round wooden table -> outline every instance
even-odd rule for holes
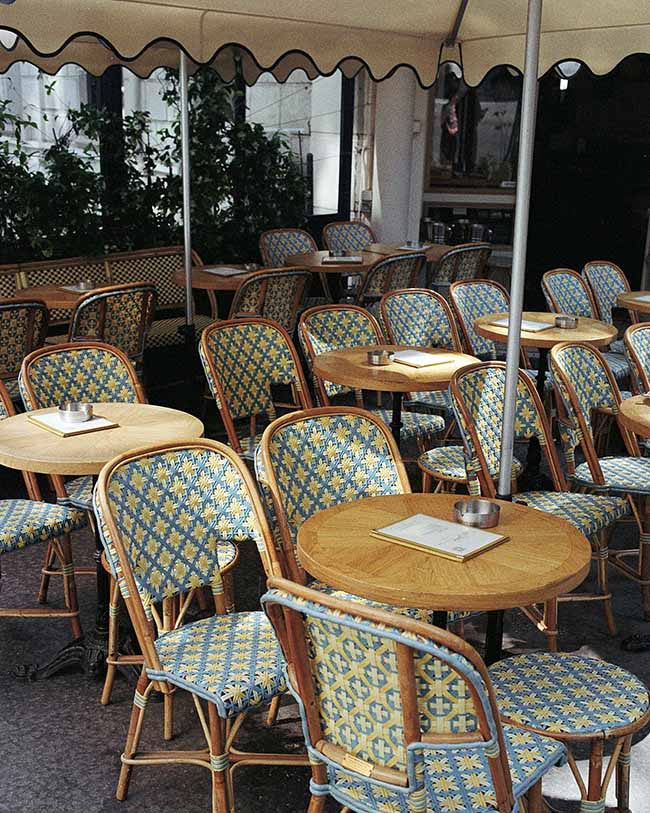
[[[102,287],[105,287],[110,284],[107,282],[102,285],[98,285],[93,289],[85,291],[75,291],[65,290],[63,287],[55,285],[48,285],[34,286],[18,290],[16,295],[21,298],[32,299],[36,299],[44,301],[48,309],[63,309],[70,310],[74,308],[78,300],[83,296]]]
[[[202,422],[190,414],[177,410],[149,404],[97,403],[94,407],[94,413],[118,423],[117,427],[85,434],[62,438],[28,421],[28,414],[36,415],[56,411],[51,408],[15,415],[0,421],[0,464],[16,469],[45,474],[70,475],[97,475],[106,463],[115,456],[144,445],[184,440],[194,440],[203,436],[204,428]],[[72,666],[80,666],[87,672],[95,674],[104,670],[107,648],[109,589],[108,576],[101,563],[102,544],[96,535],[95,563],[96,567],[97,601],[95,631],[85,639],[73,641],[65,647],[47,664],[36,671],[28,669],[31,677],[48,676]]]
[[[543,401],[545,393],[546,374],[548,369],[548,352],[556,344],[567,341],[585,342],[596,347],[608,346],[617,337],[617,329],[612,325],[586,317],[578,317],[578,325],[574,330],[554,327],[536,332],[522,330],[520,336],[521,347],[539,348],[539,362],[536,381],[537,391]],[[537,439],[533,437],[529,444],[526,469],[520,480],[520,486],[529,490],[540,488],[545,489],[553,488],[550,479],[540,473],[541,452]],[[499,343],[507,343],[508,327],[492,324],[496,320],[510,317],[506,311],[481,317],[474,321],[474,327],[478,334]],[[557,314],[545,312],[522,312],[522,319],[554,325]]]
[[[618,306],[633,311],[645,313],[650,313],[650,291],[631,291],[619,294],[616,301]]]
[[[646,395],[638,395],[626,399],[622,401],[619,407],[619,412],[617,417],[620,424],[632,432],[640,436],[650,438],[650,396]]]
[[[206,291],[209,300],[213,318],[227,318],[230,307],[229,297],[223,297],[228,301],[220,303],[224,306],[224,313],[221,315],[217,295],[220,291],[225,295],[235,293],[240,286],[254,271],[246,271],[243,264],[217,264],[206,266],[197,266],[192,268],[192,288]],[[207,268],[221,268],[240,268],[243,273],[226,277],[203,270]],[[183,268],[177,268],[173,273],[173,282],[184,289],[185,286],[185,274]],[[254,270],[260,270],[260,266]]]
[[[395,439],[399,446],[400,440],[402,401],[403,394],[409,392],[423,392],[447,389],[452,376],[456,370],[478,362],[476,357],[452,351],[427,347],[412,347],[400,345],[375,345],[334,350],[316,355],[313,364],[314,373],[325,380],[338,384],[373,391],[387,391],[393,393],[393,409],[391,426]],[[367,360],[367,352],[373,349],[384,349],[390,352],[402,350],[416,350],[430,354],[437,360],[446,362],[426,367],[418,368],[395,362],[382,366],[371,365]]]
[[[315,273],[338,274],[344,273],[351,274],[360,274],[365,272],[376,262],[382,259],[382,255],[368,251],[361,251],[356,255],[362,257],[362,263],[323,263],[323,258],[329,257],[330,251],[319,251],[288,256],[285,263],[288,266],[298,266],[307,268],[310,271]]]
[[[428,262],[438,262],[442,256],[455,246],[445,244],[425,243],[422,249],[404,249],[399,247],[406,243],[398,244],[399,243],[391,244],[375,243],[370,245],[369,251],[384,256],[413,253],[424,253]]]
[[[339,505],[320,512],[305,521],[298,531],[298,556],[308,573],[334,587],[367,598],[400,606],[442,611],[457,610],[491,611],[489,629],[491,638],[487,646],[487,661],[499,659],[501,619],[496,611],[542,602],[572,590],[584,580],[590,568],[591,548],[586,538],[570,523],[546,513],[514,503],[498,501],[501,508],[500,523],[493,531],[509,537],[507,541],[463,563],[455,562],[433,554],[415,550],[371,536],[369,532],[419,513],[453,521],[453,504],[462,497],[451,494],[408,494],[374,497]]]

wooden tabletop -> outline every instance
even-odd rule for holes
[[[0,464],[13,468],[39,473],[67,475],[96,475],[107,461],[119,454],[144,445],[196,439],[203,435],[204,428],[202,422],[188,413],[165,407],[147,404],[102,403],[94,405],[94,413],[118,423],[118,427],[76,436],[62,438],[28,421],[26,412],[0,421]],[[50,408],[33,411],[35,415],[56,411]]]
[[[626,399],[622,401],[619,408],[618,421],[626,428],[638,435],[645,437],[650,437],[650,396],[644,395],[638,395]]]
[[[385,256],[400,254],[417,253],[424,253],[428,261],[432,262],[436,262],[446,253],[455,246],[444,244],[426,243],[422,249],[402,249],[399,243],[392,244],[374,243],[369,248],[370,251]]]
[[[412,347],[401,345],[371,345],[371,346],[348,348],[330,351],[315,356],[313,364],[314,373],[325,380],[338,384],[375,391],[402,392],[420,392],[447,389],[453,373],[457,370],[480,361],[475,357],[457,352],[427,347]],[[375,366],[368,363],[367,352],[372,349],[384,349],[390,352],[401,350],[417,350],[431,354],[438,360],[444,359],[445,363],[421,368],[417,368],[395,362],[382,366]]]
[[[254,271],[246,272],[243,265],[239,264],[223,264],[222,266],[216,265],[192,267],[192,288],[207,290],[230,291],[236,291],[245,279],[246,280]],[[222,267],[227,268],[237,268],[242,270],[242,274],[225,277],[203,270],[205,267],[214,268]],[[177,268],[173,274],[173,279],[176,284],[182,287],[185,287],[185,274],[183,268]]]
[[[38,299],[44,301],[46,305],[49,309],[73,309],[79,299],[92,291],[86,291],[80,292],[65,290],[61,287],[56,285],[44,285],[28,287],[17,291],[17,296],[29,299]],[[98,285],[97,289],[103,286]]]
[[[362,273],[366,271],[376,262],[382,259],[382,255],[368,251],[358,252],[363,259],[361,263],[323,263],[323,258],[329,256],[329,251],[324,250],[308,253],[292,255],[286,258],[286,265],[291,266],[299,266],[304,267],[313,272],[334,273],[338,274],[343,273],[353,274]]]
[[[616,300],[619,307],[626,308],[630,310],[647,313],[650,313],[650,291],[630,291],[618,295]]]
[[[368,498],[339,505],[316,514],[302,524],[298,534],[298,556],[308,573],[334,587],[374,600],[403,606],[441,610],[491,610],[506,609],[544,601],[573,589],[584,580],[590,568],[591,548],[586,538],[567,522],[552,515],[514,503],[494,501],[501,505],[500,524],[492,530],[509,537],[507,541],[463,563],[456,562],[425,552],[418,551],[370,536],[371,531],[418,513],[452,521],[453,504],[462,496],[449,494],[410,494]]]
[[[584,317],[579,317],[577,328],[573,329],[552,328],[536,332],[521,331],[521,346],[526,347],[532,347],[549,349],[558,343],[567,341],[578,342],[585,342],[596,347],[606,346],[616,339],[617,329],[612,325],[596,320]],[[475,329],[479,335],[497,342],[507,343],[508,327],[494,325],[493,321],[510,316],[506,311],[481,317],[474,322]],[[554,325],[557,314],[542,312],[523,312],[522,318]]]

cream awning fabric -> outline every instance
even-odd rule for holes
[[[157,65],[176,65],[175,47],[180,44],[194,64],[212,64],[226,78],[232,77],[234,56],[241,58],[246,79],[252,82],[262,70],[272,70],[281,81],[298,66],[311,74],[328,74],[340,67],[349,76],[365,65],[376,80],[386,77],[399,65],[411,66],[424,86],[434,83],[440,58],[459,60],[459,49],[442,47],[458,14],[459,0],[320,0],[107,0],[66,0],[63,4],[45,0],[15,0],[10,5],[0,5],[0,27],[18,33],[24,38],[0,54],[0,71],[19,58],[27,59],[51,73],[67,62],[75,62],[99,74],[110,64],[129,64],[135,72],[145,76]],[[596,73],[606,73],[628,54],[650,51],[650,3],[639,0],[545,0],[542,22],[540,75],[563,58],[584,61]],[[507,64],[523,69],[527,3],[523,0],[470,0],[458,34],[466,80],[475,85],[494,64]],[[101,36],[108,48],[89,35]]]

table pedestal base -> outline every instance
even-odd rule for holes
[[[81,669],[89,678],[99,679],[103,678],[106,668],[107,646],[107,635],[103,635],[93,632],[88,636],[75,639],[62,648],[48,663],[42,666],[35,664],[26,664],[16,667],[14,674],[18,679],[29,681],[45,680],[63,671],[68,671],[74,669]]]
[[[400,447],[402,421],[401,417],[402,411],[402,402],[403,394],[400,392],[392,392],[392,410],[391,431],[399,449]]]

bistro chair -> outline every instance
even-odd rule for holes
[[[271,579],[262,603],[276,631],[286,659],[290,690],[298,701],[312,771],[310,813],[324,812],[328,795],[351,811],[502,811],[506,813],[523,810],[523,797],[527,794],[527,813],[540,813],[543,809],[541,780],[553,765],[562,764],[566,750],[560,742],[508,725],[502,725],[487,669],[474,649],[455,635],[412,619],[317,592],[283,579]]]
[[[246,317],[227,321],[216,322],[204,330],[199,345],[199,352],[210,390],[218,408],[227,433],[229,445],[240,455],[252,461],[264,425],[275,419],[277,408],[304,409],[312,406],[309,391],[296,350],[287,331],[277,323],[267,319]],[[291,390],[292,404],[278,403],[276,389],[281,385]]]
[[[371,244],[377,242],[376,237],[371,227],[362,221],[340,221],[326,224],[323,229],[323,240],[325,247],[336,255],[340,255],[348,251],[352,252],[368,250]]]
[[[631,291],[628,280],[619,266],[611,262],[595,260],[587,263],[582,270],[582,277],[587,283],[597,307],[600,320],[613,325],[613,310],[618,307],[617,302],[617,295]],[[611,346],[612,352],[623,353],[623,341],[614,341]],[[634,311],[628,310],[630,322],[633,324],[638,322],[638,316]]]
[[[464,280],[471,280],[483,277],[492,250],[489,243],[469,243],[456,246],[448,251],[434,264],[430,264],[427,279],[427,287],[440,291],[447,291],[452,283]]]
[[[278,268],[269,270],[265,269],[255,272],[246,278],[236,291],[230,310],[229,319],[256,316],[275,321],[285,329],[290,336],[294,335],[298,314],[303,301],[305,289],[308,287],[311,275],[307,269],[290,269]]]
[[[347,305],[328,305],[309,309],[301,315],[298,329],[301,345],[311,371],[315,356],[324,352],[352,347],[379,345],[385,342],[377,320],[369,312],[359,306]],[[444,429],[445,423],[441,416],[404,411],[402,417],[401,446],[405,459],[415,459],[424,451],[432,446],[438,435]],[[318,401],[323,406],[335,405],[331,402],[348,404],[351,400],[357,407],[364,407],[362,391],[324,380],[313,374],[314,386]],[[370,410],[388,425],[391,421],[392,411],[379,406]]]
[[[515,422],[515,436],[520,440],[538,439],[555,490],[549,491],[538,490],[515,493],[512,499],[566,520],[591,540],[597,565],[598,592],[594,594],[570,594],[561,600],[599,601],[603,603],[607,625],[612,636],[616,633],[607,573],[608,543],[615,522],[630,512],[626,499],[569,492],[560,465],[547,418],[533,380],[521,369],[518,377]],[[454,373],[451,384],[452,399],[466,447],[469,471],[478,478],[480,494],[490,498],[496,497],[495,479],[500,466],[502,417],[504,409],[505,377],[505,364],[501,362],[487,362],[465,368]],[[555,652],[557,645],[557,598],[546,602],[543,614],[535,607],[523,608],[525,614],[547,637],[549,649]]]
[[[86,526],[84,513],[74,509],[41,501],[40,492],[34,475],[28,472],[22,472],[29,499],[12,499],[0,500],[0,555],[16,552],[37,543],[47,543],[53,563],[57,559],[60,568],[58,572],[62,575],[65,609],[46,608],[42,606],[46,599],[39,596],[39,608],[0,608],[0,617],[54,617],[70,619],[73,635],[76,639],[82,635],[77,600],[75,578],[69,534]],[[0,381],[0,428],[2,420],[16,413],[9,393],[4,384]]]
[[[600,319],[600,314],[592,293],[584,279],[576,272],[570,269],[560,268],[545,272],[542,278],[542,288],[550,311],[595,319]],[[616,352],[610,351],[603,353],[608,365],[619,383],[627,380],[630,375],[630,368],[623,354],[623,349],[619,344],[619,348]],[[610,317],[604,320],[611,324],[611,312]]]
[[[627,359],[630,366],[632,386],[635,394],[642,394],[650,392],[650,323],[642,322],[628,327],[624,335],[624,346]]]
[[[379,319],[379,301],[383,295],[391,291],[415,287],[418,283],[421,271],[426,261],[425,254],[409,253],[380,259],[371,266],[363,277],[357,291],[355,303],[368,309]]]
[[[557,391],[564,407],[567,426],[561,437],[568,450],[566,455],[571,479],[578,488],[620,496],[628,500],[640,530],[640,548],[633,550],[616,550],[610,552],[610,562],[626,576],[640,585],[642,590],[644,619],[650,621],[650,517],[648,511],[650,492],[650,458],[641,457],[638,444],[634,435],[619,424],[619,429],[629,457],[611,456],[599,458],[595,448],[592,418],[603,412],[617,416],[622,395],[604,356],[596,349],[581,343],[563,343],[553,347],[550,354],[551,368]],[[580,445],[586,461],[575,467],[575,448]],[[631,567],[624,559],[632,557],[637,558],[637,567]]]
[[[118,562],[118,581],[145,661],[136,689],[117,791],[117,799],[125,800],[133,765],[195,764],[210,769],[212,780],[212,811],[227,813],[235,808],[231,764],[248,759],[257,764],[306,764],[301,755],[247,754],[233,750],[233,742],[246,712],[271,701],[285,690],[284,661],[272,628],[262,611],[227,613],[219,548],[252,539],[257,543],[269,576],[280,568],[269,560],[274,556],[274,549],[254,481],[234,451],[220,443],[206,440],[140,449],[115,458],[101,471],[95,493],[95,508],[107,556]],[[196,751],[139,751],[139,741],[147,705],[153,688],[167,696],[180,689],[190,692],[207,745]],[[203,587],[210,589],[215,612],[207,618],[181,625],[193,595]],[[157,531],[156,518],[163,518],[168,532],[162,535]]]
[[[156,287],[152,283],[134,283],[115,285],[90,292],[79,299],[73,311],[68,336],[68,342],[103,342],[119,349],[127,355],[137,368],[141,368],[148,333],[154,319],[156,303]]]
[[[33,351],[43,346],[47,332],[49,321],[49,314],[46,304],[40,300],[12,299],[10,300],[0,300],[0,380],[6,387],[12,399],[19,399],[18,376],[23,359]]]
[[[287,261],[290,256],[298,254],[312,253],[318,250],[317,244],[311,235],[304,230],[295,228],[281,228],[264,231],[259,237],[259,250],[264,266],[271,268],[278,268],[287,265]],[[323,297],[311,297],[309,303],[313,305],[333,302],[326,274],[320,271],[319,276]]]
[[[580,793],[580,813],[605,813],[607,787],[615,769],[616,775],[617,812],[629,813],[629,790],[632,736],[650,721],[648,690],[636,676],[618,666],[596,658],[564,653],[534,653],[509,657],[491,666],[489,672],[499,713],[505,727],[512,725],[525,732],[550,737],[567,747],[567,759]],[[586,784],[580,774],[572,748],[583,749],[587,743],[589,747],[588,778]],[[604,770],[604,746],[610,742],[614,743],[606,770]]]
[[[302,523],[319,511],[339,504],[374,496],[411,493],[408,477],[393,437],[385,423],[367,411],[352,407],[323,407],[284,416],[269,426],[262,436],[261,455],[256,456],[256,473],[283,566],[284,575],[304,585],[308,579],[297,555],[297,534]],[[312,588],[329,594],[411,615],[425,621],[431,621],[434,614],[426,610],[391,607],[332,588],[322,582],[312,582]],[[447,619],[451,622],[460,621],[470,614],[463,612],[450,612]]]

